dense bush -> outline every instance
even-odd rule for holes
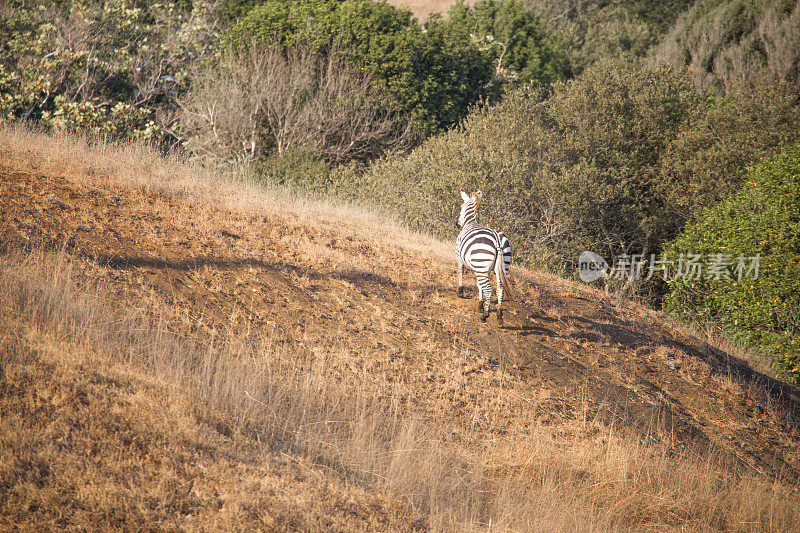
[[[726,96],[711,96],[690,112],[690,118],[685,127],[671,143],[663,158],[662,168],[672,201],[677,207],[678,226],[682,226],[694,216],[709,206],[726,199],[739,190],[748,166],[778,153],[782,148],[791,144],[800,137],[800,94],[787,82],[772,83],[754,78],[749,81],[733,85]]]
[[[562,35],[572,69],[577,74],[600,60],[622,57],[633,58],[645,57],[687,2],[688,0],[661,2],[657,0],[623,1],[614,0],[598,2],[594,0],[526,0],[526,6],[549,22],[549,26]]]
[[[731,331],[753,341],[775,364],[779,372],[796,383],[800,383],[800,293],[798,289],[800,277],[800,144],[795,144],[777,157],[755,167],[748,173],[742,190],[732,198],[706,211],[681,234],[668,248],[674,256],[682,252],[701,254],[703,269],[700,279],[679,277],[670,282],[664,308],[680,317],[700,322],[719,322]],[[755,272],[737,272],[739,254],[748,258],[760,255],[758,277],[753,279]],[[708,269],[713,258],[717,264],[730,264],[724,274],[712,274]],[[747,269],[754,266],[751,259],[744,262]]]
[[[511,92],[500,104],[476,110],[460,129],[428,141],[406,158],[389,160],[375,166],[366,177],[373,189],[370,196],[380,195],[388,206],[400,212],[412,226],[448,234],[458,205],[458,189],[482,189],[486,199],[481,213],[485,221],[513,234],[517,252],[524,261],[560,270],[575,260],[583,248],[607,254],[634,246],[640,249],[655,245],[671,216],[658,182],[660,155],[679,131],[690,109],[698,104],[699,97],[687,82],[664,69],[649,69],[629,63],[602,63],[571,82],[555,85],[553,95],[531,87]]]
[[[571,73],[567,57],[559,38],[552,32],[548,30],[546,22],[531,11],[525,8],[521,0],[481,0],[470,7],[461,0],[451,7],[446,18],[441,24],[450,31],[460,33],[465,42],[470,38],[493,59],[496,77],[506,80],[524,82],[535,81],[549,83],[568,78]]]
[[[346,60],[374,74],[397,105],[399,111],[412,117],[420,132],[426,135],[452,125],[466,113],[469,104],[485,94],[484,88],[491,78],[491,66],[475,47],[452,42],[438,29],[430,34],[425,33],[409,11],[369,0],[305,0],[294,2],[270,0],[255,8],[227,33],[227,41],[236,48],[247,47],[254,39],[261,44],[277,43],[282,46],[310,46],[312,50],[323,53],[335,44],[343,51]]]
[[[283,46],[302,44],[323,52],[335,42],[348,61],[374,74],[402,113],[411,116],[419,132],[426,135],[443,130],[459,122],[467,113],[470,105],[497,92],[493,83],[497,56],[494,48],[485,46],[486,42],[477,43],[464,28],[439,18],[432,18],[423,28],[408,10],[394,8],[388,4],[369,0],[305,0],[299,1],[269,0],[251,10],[227,35],[227,41],[234,47],[248,46],[254,39],[262,43],[277,43]],[[559,78],[563,69],[555,44],[535,17],[527,16],[517,21],[517,28],[530,35],[515,60],[526,75],[545,81]]]
[[[800,4],[793,0],[730,0],[723,2],[716,0],[702,0],[697,2],[679,18],[655,53],[655,60],[688,68],[700,90],[712,86],[725,91],[737,84],[764,75],[771,81],[786,80],[796,88],[800,83]]]
[[[209,7],[200,1],[191,9],[182,2],[150,3],[131,0],[121,0],[112,2],[13,2],[0,8],[0,74],[0,120],[21,120],[35,121],[46,127],[79,130],[118,137],[134,137],[163,141],[169,137],[168,130],[174,119],[175,96],[184,84],[188,67],[202,55],[213,38]]]
[[[517,220],[500,207],[504,199],[517,190],[525,193],[525,180],[530,174],[528,151],[531,141],[530,121],[534,119],[535,109],[540,103],[532,92],[522,89],[509,93],[499,105],[478,109],[472,112],[461,127],[431,138],[406,156],[395,156],[374,163],[362,177],[349,172],[340,172],[337,181],[341,186],[344,194],[377,203],[398,214],[413,228],[443,236],[451,236],[460,201],[459,188],[467,190],[482,187],[486,200],[481,207],[481,219],[499,224],[510,231],[516,230],[517,235],[529,236],[532,232],[524,233],[524,227],[510,227],[509,223]],[[524,246],[519,253],[527,253],[531,248]],[[513,206],[518,206],[523,202],[515,202]]]
[[[412,140],[408,125],[387,107],[387,99],[370,74],[354,68],[343,60],[335,48],[322,55],[299,45],[285,48],[255,44],[248,47],[229,50],[200,70],[190,91],[181,102],[184,113],[181,124],[185,147],[197,155],[218,160],[248,162],[300,150],[311,153],[333,165],[353,161],[366,161],[391,148],[403,148]]]
[[[690,217],[738,187],[747,165],[776,152],[800,135],[800,112],[784,86],[763,87],[759,92],[744,92],[708,100],[695,90],[689,78],[677,75],[670,69],[625,60],[600,62],[572,81],[554,84],[551,92],[530,87],[511,92],[500,103],[478,109],[465,120],[461,128],[428,140],[406,157],[389,158],[373,166],[355,189],[399,214],[412,226],[446,236],[452,234],[452,221],[458,207],[458,190],[480,188],[486,194],[481,213],[483,220],[512,234],[521,261],[559,271],[571,268],[582,250],[591,249],[610,259],[622,253],[659,253],[663,242],[676,236]]]

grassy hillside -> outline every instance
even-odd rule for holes
[[[216,529],[484,529],[489,527],[536,530],[646,529],[673,530],[797,530],[800,391],[749,367],[732,348],[682,330],[654,312],[564,280],[519,269],[511,271],[518,297],[510,303],[505,328],[478,322],[474,301],[457,299],[450,245],[410,232],[377,213],[296,198],[280,190],[265,192],[238,176],[221,176],[187,163],[162,159],[134,146],[92,145],[71,137],[51,137],[6,127],[0,129],[0,347],[0,425],[0,525],[12,526]]]

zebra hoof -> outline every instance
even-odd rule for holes
[[[457,292],[457,294],[459,298],[463,298],[463,287],[458,287]]]
[[[503,325],[503,314],[502,310],[498,310],[497,313],[497,320],[499,325]]]

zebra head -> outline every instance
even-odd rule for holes
[[[470,222],[477,222],[477,206],[482,198],[482,192],[478,190],[470,195],[462,190],[461,195],[463,201],[459,217],[456,223],[456,227],[460,229],[464,227],[464,225]]]

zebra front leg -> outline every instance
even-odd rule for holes
[[[476,273],[476,277],[478,294],[478,309],[481,314],[480,321],[485,322],[489,315],[491,295],[491,284],[487,273]]]

